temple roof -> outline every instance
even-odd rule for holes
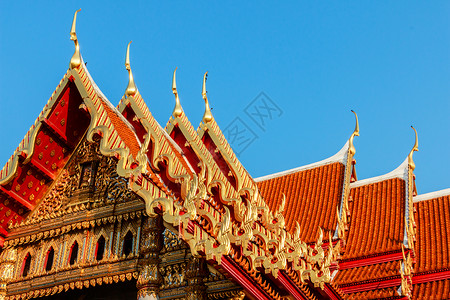
[[[417,202],[430,200],[435,199],[446,196],[450,195],[450,188],[446,189],[445,189],[428,193],[415,196],[414,198],[413,196],[413,202]]]
[[[399,178],[405,180],[407,180],[408,174],[408,158],[406,158],[397,168],[390,172],[389,173],[378,176],[360,180],[356,181],[351,184],[351,188],[354,188],[362,186],[368,185],[379,182],[384,181],[395,178]]]
[[[348,186],[352,178],[357,179],[353,166],[353,156],[355,152],[353,141],[354,136],[359,134],[359,125],[356,117],[356,127],[354,132],[342,148],[333,156],[318,162],[277,173],[260,177],[255,179],[262,196],[272,211],[280,205],[282,195],[285,195],[287,204],[284,214],[288,231],[293,232],[298,221],[301,239],[308,243],[316,241],[319,234],[318,229],[319,227],[326,231],[334,231],[338,222],[336,210],[340,216],[347,210]]]
[[[442,280],[436,281],[417,284],[414,284],[413,293],[412,299],[423,299],[444,300],[448,300],[448,295],[450,295],[450,279],[445,279],[447,280]]]
[[[359,257],[397,250],[401,250],[403,235],[405,212],[405,181],[398,178],[393,178],[354,187],[351,185],[350,219],[349,232],[346,249],[343,259]]]
[[[450,190],[449,189],[434,193],[427,194],[415,197],[415,201],[414,205],[416,212],[417,233],[416,240],[417,257],[415,273],[419,273],[434,270],[450,269]]]
[[[284,193],[286,196],[286,204],[284,214],[288,231],[293,232],[297,221],[300,225],[300,236],[303,241],[308,242],[315,242],[318,237],[318,227],[322,227],[326,231],[334,230],[336,226],[337,220],[336,210],[339,205],[342,193],[344,177],[345,165],[340,162],[334,162],[330,161],[328,164],[318,165],[313,165],[310,169],[302,168],[296,172],[286,172],[286,175],[280,175],[270,178],[265,175],[266,180],[256,179],[259,190],[272,211],[276,210],[281,203]]]
[[[350,183],[355,180],[353,156],[355,152],[352,139],[359,134],[358,120],[353,134],[341,150],[330,158],[304,166],[253,179],[237,158],[211,113],[206,95],[206,73],[203,79],[203,97],[206,103],[205,116],[196,132],[181,108],[174,79],[173,91],[176,96],[176,108],[164,130],[154,118],[136,87],[131,71],[128,46],[126,66],[131,80],[117,108],[112,105],[92,79],[81,56],[73,26],[72,38],[75,42],[76,50],[68,70],[45,107],[14,153],[0,172],[0,238],[8,234],[7,225],[20,222],[43,198],[81,140],[98,143],[100,153],[117,159],[117,173],[128,180],[128,187],[146,201],[147,214],[163,214],[166,222],[175,228],[189,245],[192,252],[226,268],[249,278],[249,282],[259,287],[255,295],[277,298],[287,291],[298,289],[298,293],[311,293],[313,299],[317,290],[304,283],[307,279],[327,294],[331,288],[330,273],[338,268],[338,253],[342,267],[332,281],[347,293],[347,299],[397,297],[399,284],[405,275],[401,269],[411,255],[416,258],[414,297],[429,297],[431,291],[450,289],[449,279],[442,274],[450,271],[450,189],[413,197],[414,183],[412,153],[418,149],[417,132],[415,144],[408,157],[398,168],[387,174]],[[445,277],[434,278],[430,275],[438,273]],[[372,283],[392,281],[379,286]],[[70,110],[63,106],[70,100]],[[323,236],[331,243],[323,244]],[[281,281],[283,289],[277,289]],[[80,132],[74,130],[78,124]]]
[[[343,147],[335,154],[332,156],[318,162],[313,163],[303,166],[271,174],[255,178],[255,182],[261,182],[276,178],[311,169],[314,169],[325,165],[330,164],[337,162],[344,164],[346,163],[346,157],[349,146],[348,140]]]
[[[84,85],[84,87],[89,95],[93,100],[95,104],[97,101],[102,105],[97,107],[98,119],[95,125],[99,126],[103,125],[108,127],[111,131],[112,135],[108,137],[108,144],[114,139],[110,147],[111,150],[115,148],[121,149],[122,148],[128,148],[135,159],[140,147],[140,143],[133,127],[111,103],[101,91],[95,83],[88,71],[86,66],[83,61],[81,65],[77,70]],[[106,112],[107,118],[104,115]]]
[[[383,263],[376,264],[354,268],[351,268],[339,271],[333,280],[337,284],[341,287],[340,288],[354,284],[359,283],[377,281],[395,276],[400,276],[399,267],[399,261],[391,261]]]
[[[391,287],[387,288],[384,288],[375,290],[352,293],[347,295],[345,299],[350,300],[358,300],[363,299],[367,300],[372,299],[392,299],[399,299],[399,295],[397,291],[397,287]]]

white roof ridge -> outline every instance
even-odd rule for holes
[[[343,147],[335,154],[332,156],[318,162],[313,163],[306,165],[283,171],[267,175],[260,177],[254,179],[255,182],[259,182],[291,174],[306,170],[325,165],[330,164],[336,162],[341,162],[345,164],[345,161],[347,157],[349,145],[349,141],[347,141]]]
[[[429,200],[445,196],[449,196],[450,194],[450,188],[449,188],[441,190],[418,195],[413,197],[413,202],[417,202]]]
[[[407,181],[408,177],[408,156],[397,168],[390,172],[389,173],[361,180],[358,180],[354,182],[350,183],[350,188],[352,188],[370,184],[379,182],[394,178],[399,178],[404,180]]]

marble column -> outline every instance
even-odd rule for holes
[[[162,233],[164,229],[162,219],[159,215],[155,217],[148,217],[143,219],[142,233],[141,237],[140,250],[141,258],[139,263],[140,269],[137,285],[138,290],[137,297],[138,300],[154,300],[159,299],[159,286],[162,284],[163,280],[159,271],[159,266],[160,260],[159,255],[163,245],[163,240]]]
[[[17,256],[17,250],[13,248],[9,248],[2,251],[4,252],[0,254],[0,300],[6,299],[7,286],[8,282],[13,279],[14,271],[14,267],[16,262]]]
[[[205,260],[203,258],[199,258],[191,257],[187,265],[186,270],[186,274],[187,286],[185,289],[186,293],[185,298],[187,300],[207,300],[207,295],[206,291],[207,287],[204,282],[204,278],[208,275],[208,271]]]

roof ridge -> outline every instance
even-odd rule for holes
[[[335,154],[323,160],[306,165],[287,170],[255,178],[254,179],[255,182],[259,182],[279,177],[283,176],[288,175],[302,171],[311,169],[329,164],[337,162],[341,162],[344,163],[346,159],[348,151],[349,145],[349,141],[347,141],[341,149]]]
[[[437,191],[435,191],[419,195],[413,197],[413,202],[418,202],[423,201],[430,200],[441,197],[446,196],[450,196],[450,188],[446,188],[448,189],[444,189]]]
[[[356,181],[350,184],[351,189],[352,188],[359,187],[361,186],[379,182],[388,180],[389,179],[398,178],[402,179],[406,181],[408,178],[408,162],[409,164],[408,157],[397,167],[397,168],[390,172],[385,174],[361,180]]]
[[[106,105],[120,118],[122,122],[124,122],[126,126],[130,128],[134,134],[139,146],[141,145],[140,141],[136,133],[135,129],[130,123],[119,111],[108,99],[103,93],[97,85],[93,79],[93,78],[89,72],[86,65],[81,55],[81,66],[84,70],[90,81],[94,89],[97,94]]]

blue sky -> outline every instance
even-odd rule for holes
[[[84,1],[3,1],[0,5],[0,140],[0,165],[5,163],[39,113],[66,71],[74,48],[69,33],[74,10],[82,8],[78,16],[77,31],[83,57],[94,80],[111,102],[117,105],[128,83],[124,62],[127,43],[132,39],[131,62],[137,86],[157,120],[164,126],[172,112],[174,100],[171,90],[172,71],[177,67],[177,86],[184,110],[195,127],[200,123],[204,107],[201,95],[202,73],[209,71],[207,89],[214,116],[223,129],[239,122],[253,132],[251,144],[238,156],[251,175],[256,177],[308,164],[331,156],[341,148],[353,131],[354,119],[351,108],[359,114],[361,136],[355,139],[358,178],[362,179],[384,174],[396,168],[406,157],[415,142],[411,124],[419,131],[419,151],[414,155],[416,180],[419,194],[450,187],[450,17],[450,2],[436,1],[426,3],[405,1],[385,2],[366,1],[326,2],[230,2],[226,4],[210,1],[131,2]],[[246,108],[263,91],[279,109],[261,128],[246,113]]]

